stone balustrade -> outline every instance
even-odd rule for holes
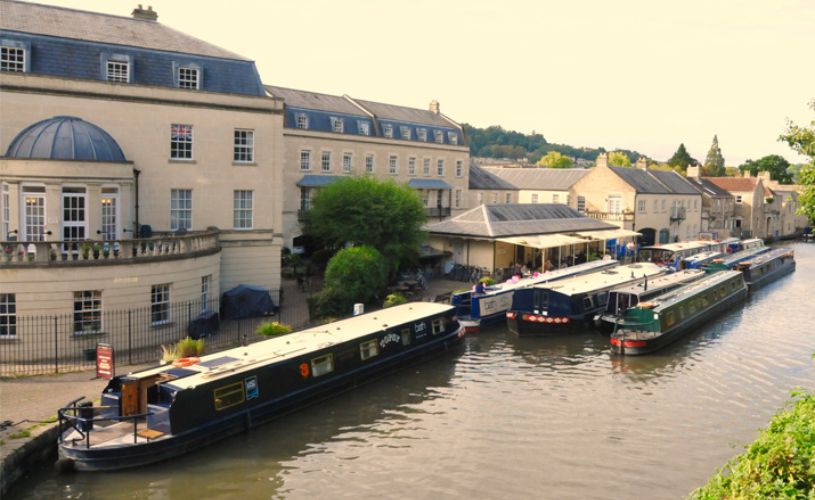
[[[216,252],[220,250],[218,231],[201,231],[180,235],[170,234],[144,238],[107,241],[96,240],[76,241],[40,241],[36,242],[18,241],[0,241],[0,268],[38,266],[81,266],[105,264],[125,264],[161,260],[182,259]]]

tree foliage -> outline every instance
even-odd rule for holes
[[[573,164],[572,159],[556,151],[551,151],[539,159],[537,163],[540,166],[548,168],[570,168]]]
[[[373,304],[380,297],[387,283],[388,267],[385,259],[381,253],[371,246],[365,245],[342,249],[331,258],[326,269],[324,286],[317,298],[318,312],[319,316],[343,316],[350,313],[355,303]]]
[[[801,206],[799,211],[802,215],[806,215],[811,222],[815,222],[815,119],[810,122],[810,127],[799,126],[790,122],[785,133],[780,136],[779,140],[786,142],[795,152],[808,157],[810,161],[802,167],[798,173],[798,183],[804,186],[799,198]],[[808,104],[815,112],[815,99]]]
[[[714,135],[712,143],[705,160],[702,170],[702,174],[705,176],[710,176],[717,177],[725,175],[725,162],[718,141],[717,135]]]
[[[608,164],[612,166],[627,167],[631,166],[632,162],[628,155],[622,151],[613,151],[608,154]]]
[[[777,181],[782,184],[792,184],[792,177],[788,171],[790,165],[788,161],[779,155],[768,155],[756,160],[748,160],[738,168],[742,174],[748,170],[752,176],[756,176],[760,172],[766,171],[770,173],[771,179]]]
[[[679,169],[684,172],[689,165],[693,165],[699,162],[692,157],[691,157],[685,148],[684,143],[680,143],[679,147],[672,157],[667,161],[668,165]]]
[[[305,233],[317,238],[333,251],[347,245],[355,246],[370,245],[386,257],[391,272],[398,270],[401,265],[413,262],[418,256],[419,247],[426,237],[420,226],[426,221],[425,210],[417,192],[405,185],[399,185],[392,181],[381,181],[371,177],[348,177],[323,188],[314,196],[311,208],[305,215]]]

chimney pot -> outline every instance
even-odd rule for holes
[[[134,19],[146,20],[151,21],[157,21],[158,17],[157,12],[152,9],[152,6],[148,6],[147,9],[143,9],[143,4],[138,4],[138,7],[133,10],[131,14]]]
[[[434,99],[430,102],[429,109],[432,112],[436,114],[440,114],[440,105],[438,101]]]
[[[608,165],[608,155],[605,153],[600,153],[597,157],[596,162],[596,166],[599,167],[607,167]]]

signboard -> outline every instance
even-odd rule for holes
[[[101,343],[97,343],[96,352],[96,377],[109,380],[113,378],[114,374],[114,354],[112,346],[109,344]]]

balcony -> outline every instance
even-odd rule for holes
[[[686,218],[686,207],[672,207],[671,209],[670,218],[671,222],[680,222]]]
[[[107,241],[50,241],[32,242],[6,241],[0,242],[0,269],[31,267],[58,267],[129,264],[191,258],[211,254],[220,251],[218,231],[205,231],[178,235],[169,234],[147,238]]]
[[[587,211],[586,214],[587,216],[603,221],[626,222],[634,222],[634,216],[633,212],[609,212],[591,211]]]
[[[445,217],[449,217],[451,213],[450,207],[435,207],[431,208],[429,207],[425,209],[427,217],[437,217],[441,218]]]

